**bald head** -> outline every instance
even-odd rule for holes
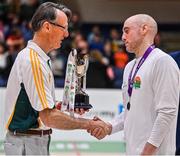
[[[124,41],[126,48],[127,51],[135,53],[137,57],[142,55],[147,48],[151,45],[154,44],[154,40],[157,33],[157,24],[155,20],[150,16],[145,14],[138,14],[130,17],[124,22],[122,40]]]
[[[157,33],[158,30],[156,21],[150,16],[146,14],[137,14],[135,15],[130,17],[124,22],[127,23],[132,23],[136,25],[141,26],[146,25],[148,28],[150,35],[152,35],[153,39]]]

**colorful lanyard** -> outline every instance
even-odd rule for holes
[[[134,67],[136,63],[134,63],[133,67],[129,75],[128,80],[128,93],[130,98],[132,94],[133,84],[134,79],[138,71],[148,56],[152,51],[155,47],[154,45],[151,45],[145,52],[138,64],[135,70],[133,77],[132,76],[132,74]],[[132,78],[131,80],[131,76]]]

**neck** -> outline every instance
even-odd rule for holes
[[[144,44],[140,46],[139,47],[135,52],[136,58],[142,57],[146,51],[153,43],[147,43],[145,44]]]
[[[44,39],[46,38],[44,37],[43,37],[37,34],[35,34],[32,40],[34,42],[47,54],[49,53],[50,49],[48,46],[49,45],[45,43],[47,43]]]

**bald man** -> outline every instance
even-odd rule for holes
[[[106,124],[109,126],[109,132],[106,134],[102,133],[98,128],[88,130],[92,135],[99,139],[101,139],[108,134],[112,134],[124,129],[126,148],[126,153],[129,155],[133,154],[134,155],[168,155],[175,154],[175,141],[176,133],[177,115],[179,95],[180,85],[180,78],[178,66],[172,58],[164,52],[154,46],[154,39],[157,32],[157,23],[151,16],[144,14],[139,14],[130,17],[124,22],[122,40],[124,41],[127,51],[135,54],[136,58],[127,64],[124,72],[122,89],[125,111],[112,121]],[[97,118],[94,120],[101,120]]]

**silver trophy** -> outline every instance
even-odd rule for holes
[[[79,51],[80,52],[77,52],[76,58],[75,60],[76,66],[75,70],[76,68],[77,81],[77,85],[75,97],[75,108],[79,108],[88,109],[92,108],[92,106],[93,105],[89,104],[89,96],[86,94],[85,90],[86,92],[86,75],[88,67],[89,59],[89,58],[88,54],[83,54]]]
[[[64,89],[63,95],[62,110],[68,110],[73,115],[75,107],[76,108],[91,109],[93,105],[89,104],[89,96],[85,93],[86,89],[86,74],[88,67],[88,54],[82,54],[81,52],[77,52],[77,50],[73,48],[69,55],[67,64]]]

